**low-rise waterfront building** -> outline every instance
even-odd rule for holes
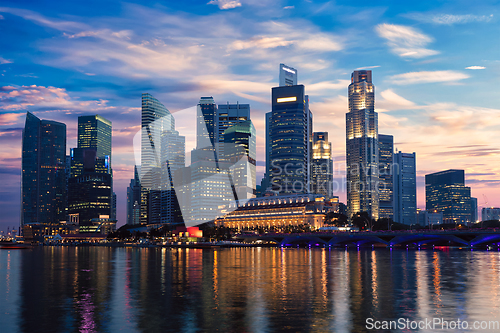
[[[316,194],[297,194],[295,195],[287,195],[253,198],[238,206],[235,210],[229,209],[230,212],[224,216],[215,220],[215,225],[238,229],[265,228],[277,228],[287,226],[309,225],[315,229],[322,227],[324,222],[325,216],[328,212],[338,210],[338,205],[333,205],[331,200],[325,199],[325,196]]]

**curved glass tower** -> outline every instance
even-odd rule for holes
[[[354,214],[360,212],[367,212],[374,219],[378,219],[379,215],[379,205],[378,184],[379,180],[378,169],[379,152],[378,141],[378,116],[374,109],[374,87],[372,83],[372,72],[368,70],[361,70],[352,72],[351,83],[348,89],[349,111],[346,115],[346,137],[347,189],[348,213],[349,219]]]

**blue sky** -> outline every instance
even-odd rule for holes
[[[418,206],[425,209],[425,194],[422,186],[424,174],[452,168],[465,168],[467,181],[480,204],[500,206],[498,133],[500,129],[499,58],[500,15],[498,1],[420,1],[416,2],[384,1],[299,1],[213,0],[182,2],[167,1],[142,3],[110,1],[88,1],[76,3],[65,1],[2,1],[0,8],[0,173],[2,187],[0,191],[1,224],[17,225],[19,221],[21,134],[27,110],[42,118],[63,121],[68,127],[68,149],[76,146],[76,127],[78,114],[100,114],[113,122],[113,163],[115,187],[118,196],[119,224],[123,224],[125,217],[126,187],[133,174],[133,135],[139,130],[141,93],[150,92],[173,113],[194,106],[201,96],[213,96],[217,103],[249,103],[258,135],[258,173],[262,175],[264,155],[264,113],[270,110],[270,89],[277,85],[279,62],[298,69],[299,83],[305,84],[314,116],[314,131],[329,131],[339,179],[345,171],[345,114],[347,110],[347,88],[352,70],[363,68],[372,69],[376,95],[376,108],[379,113],[379,133],[394,135],[397,150],[417,153]],[[178,122],[179,129],[190,127],[189,123]],[[345,193],[338,194],[345,201]]]

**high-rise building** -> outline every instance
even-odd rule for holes
[[[333,196],[332,190],[333,190],[332,184],[333,180],[333,162],[331,156],[331,144],[328,140],[328,132],[313,132],[311,170],[311,193],[317,194],[321,194],[329,198]]]
[[[112,126],[110,121],[99,115],[90,115],[88,116],[82,116],[78,117],[78,129],[77,148],[87,149],[90,148],[95,149],[97,153],[96,158],[105,158],[105,156],[111,156],[112,142]]]
[[[131,179],[129,187],[127,189],[127,224],[131,225],[140,224],[140,214],[141,192],[141,187],[140,183],[139,174],[137,170],[137,165],[134,168],[134,177],[135,178]]]
[[[374,108],[374,87],[372,81],[372,72],[368,70],[361,70],[352,72],[351,81],[348,90],[349,111],[346,115],[346,158],[348,214],[349,218],[354,214],[360,212],[366,212],[374,219],[378,219],[379,215],[379,205],[378,184],[379,180],[378,171],[379,154],[378,139],[378,116]]]
[[[179,132],[167,130],[163,132],[161,136],[161,159],[162,163],[161,180],[162,185],[161,192],[161,223],[164,224],[174,225],[183,223],[181,208],[179,206],[174,185],[175,171],[184,167],[185,167],[185,137],[179,135]]]
[[[213,98],[214,97],[201,97],[201,98],[197,106],[197,136],[196,138],[197,142],[196,149],[202,149],[207,147],[211,150],[215,145],[217,136],[216,132],[217,116],[217,107]]]
[[[478,221],[478,209],[477,198],[471,197],[471,222],[474,223]]]
[[[297,85],[297,79],[298,73],[297,75],[297,70],[284,64],[280,64],[279,81],[279,85],[280,87],[285,86],[292,86]]]
[[[66,161],[66,125],[62,123],[48,120],[41,120],[31,113],[27,111],[25,126],[22,136],[22,167],[21,190],[22,201],[21,226],[32,223],[49,224],[56,224],[66,219],[66,173],[65,169]]]
[[[229,162],[230,178],[232,188],[236,200],[244,200],[256,197],[256,131],[250,119],[239,123],[227,128],[223,133],[224,145],[224,161]]]
[[[470,187],[465,186],[465,175],[464,170],[458,170],[453,169],[425,175],[426,203],[426,210],[433,212],[443,212],[443,223],[468,223],[472,221],[471,212],[471,202]]]
[[[393,167],[394,177],[394,216],[393,220],[396,222],[411,225],[418,223],[417,218],[416,173],[416,153],[411,154],[399,152],[394,155],[394,163]]]
[[[310,153],[312,134],[312,114],[309,109],[305,89],[303,85],[295,85],[291,86],[276,87],[272,88],[272,116],[270,127],[271,155],[271,161],[270,166],[272,170],[271,177],[272,190],[280,194],[309,193],[310,189]]]
[[[92,219],[105,219],[115,221],[113,183],[111,164],[111,134],[112,130],[110,121],[98,115],[80,116],[78,119],[78,135],[77,139],[78,147],[71,149],[71,176],[68,181],[68,213],[72,221],[78,223],[81,227],[88,227],[93,224]]]
[[[394,152],[393,143],[393,135],[388,135],[378,134],[379,154],[379,218],[385,218],[394,219],[394,183],[393,156]]]
[[[141,224],[157,224],[161,223],[161,199],[162,181],[161,177],[163,164],[161,160],[161,136],[164,131],[175,131],[175,120],[166,107],[149,93],[142,93],[141,140],[141,155],[140,176],[142,189],[141,192]]]

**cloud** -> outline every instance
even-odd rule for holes
[[[209,4],[218,5],[219,9],[223,10],[237,8],[235,7],[240,7],[242,6],[241,2],[233,0],[212,0],[206,4]]]
[[[10,60],[8,60],[2,57],[0,57],[0,64],[5,64],[12,63],[12,61]]]
[[[237,40],[233,42],[230,46],[230,50],[241,50],[253,48],[273,48],[281,46],[285,46],[295,43],[292,41],[288,41],[281,37],[254,37],[246,41]]]
[[[314,93],[316,95],[333,90],[346,89],[350,83],[350,80],[337,80],[336,82],[332,81],[325,81],[316,83],[312,83],[306,84],[306,89],[308,94]]]
[[[49,19],[33,11],[29,10],[16,8],[0,7],[0,12],[8,13],[19,16],[23,18],[34,22],[40,25],[46,26],[54,29],[66,31],[83,30],[87,27],[87,25],[79,22],[59,20]]]
[[[455,82],[460,80],[469,78],[469,75],[457,71],[447,70],[441,71],[431,71],[411,72],[402,74],[392,75],[389,79],[392,83],[401,85],[414,84],[426,83],[443,82]]]
[[[4,16],[2,15],[0,15],[0,20],[4,20]]]
[[[387,108],[389,104],[393,107],[389,107],[389,109],[395,108],[408,107],[416,106],[414,105],[416,104],[398,95],[391,89],[387,89],[387,90],[381,92],[380,94],[383,98],[384,100],[377,102],[377,106],[381,105],[382,107]]]
[[[470,67],[466,67],[465,69],[476,70],[486,69],[486,67],[480,66],[468,66]]]
[[[410,27],[399,25],[387,24],[383,23],[376,26],[376,31],[379,36],[387,40],[387,44],[393,53],[399,56],[409,58],[421,58],[438,54],[440,53],[437,51],[425,48],[430,43],[434,40],[431,37],[419,32],[415,29]]]
[[[296,7],[292,6],[287,6],[283,7],[283,9],[293,9]]]
[[[430,14],[414,13],[403,15],[404,16],[417,21],[425,23],[429,23],[441,25],[445,25],[462,24],[474,22],[490,22],[493,18],[493,14],[489,15],[476,15],[468,14],[464,15],[442,14]]]
[[[0,114],[0,126],[8,126],[16,124],[20,117],[24,115],[23,113],[4,113]]]

